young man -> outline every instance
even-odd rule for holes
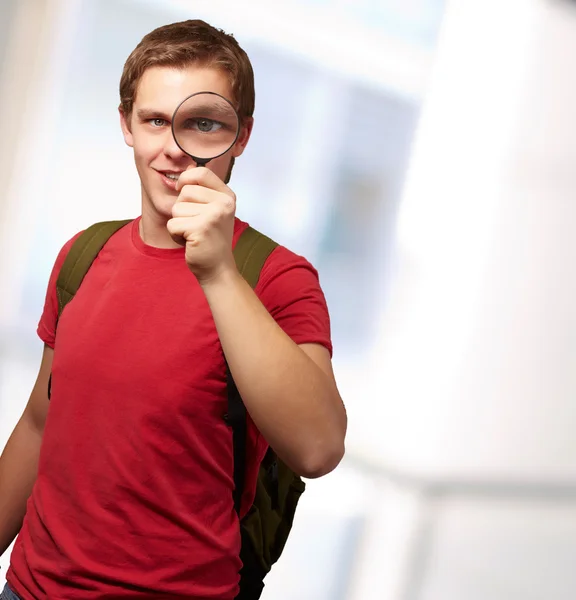
[[[27,406],[0,459],[0,553],[4,552],[19,531],[7,577],[6,597],[28,599],[174,598],[231,600],[238,593],[240,539],[238,514],[234,511],[232,433],[222,418],[227,409],[226,360],[249,414],[246,484],[240,514],[244,514],[253,502],[258,467],[269,445],[297,473],[308,478],[322,476],[336,467],[344,453],[346,414],[333,377],[328,312],[315,269],[304,259],[279,246],[269,256],[254,292],[238,273],[231,250],[247,224],[235,218],[236,196],[226,184],[235,158],[242,154],[250,138],[254,105],[253,73],[248,57],[233,38],[199,20],[161,27],[145,37],[127,60],[120,84],[120,119],[125,141],[133,150],[142,190],[142,215],[112,236],[95,260],[74,299],[58,322],[57,276],[75,237],[60,251],[51,276],[38,332],[45,345],[39,374]],[[201,168],[175,144],[170,125],[174,109],[191,93],[212,91],[233,101],[242,126],[233,148]],[[51,400],[47,393],[51,373]]]

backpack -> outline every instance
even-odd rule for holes
[[[273,450],[269,448],[260,467],[254,503],[240,522],[242,544],[240,556],[243,566],[240,572],[240,591],[236,600],[259,600],[264,587],[264,578],[281,555],[291,529],[298,501],[305,488],[305,482],[276,456]],[[58,317],[73,298],[92,263],[102,248],[113,234],[132,220],[96,223],[83,232],[73,244],[63,264],[57,280]],[[234,460],[234,498],[235,510],[239,513],[245,478],[247,432],[246,410],[227,364],[228,410],[224,417],[227,424],[232,428]],[[249,226],[241,235],[234,249],[235,262],[240,273],[254,290],[266,260],[278,244]],[[51,377],[47,394],[50,399]]]

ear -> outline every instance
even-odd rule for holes
[[[231,153],[234,158],[239,157],[243,153],[248,142],[250,138],[253,127],[254,121],[253,116],[245,119],[242,125],[237,141],[232,149]]]
[[[131,130],[131,126],[129,121],[126,116],[126,115],[121,107],[119,107],[120,122],[123,135],[125,142],[129,147],[133,147],[134,143],[133,140],[133,136]]]

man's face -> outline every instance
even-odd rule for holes
[[[139,83],[132,112],[128,121],[121,111],[121,123],[125,141],[134,151],[135,161],[142,187],[143,210],[150,210],[164,219],[170,219],[172,207],[179,194],[175,190],[175,176],[194,165],[194,161],[179,148],[174,140],[171,129],[171,119],[176,108],[185,98],[195,93],[208,91],[217,93],[233,101],[231,86],[226,75],[218,69],[191,66],[186,68],[155,67],[146,70]],[[224,181],[228,172],[232,158],[241,155],[249,139],[252,123],[250,119],[243,127],[234,146],[223,155],[209,162],[207,166]]]

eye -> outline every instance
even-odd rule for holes
[[[154,118],[149,120],[149,122],[152,126],[157,128],[165,126],[167,122],[163,119],[159,118]]]
[[[183,124],[183,129],[192,130],[201,133],[215,133],[219,130],[225,125],[215,120],[207,118],[202,117],[188,118]]]
[[[209,119],[199,119],[197,122],[197,127],[199,131],[206,133],[210,132],[214,132],[220,129],[222,125],[216,121]]]

